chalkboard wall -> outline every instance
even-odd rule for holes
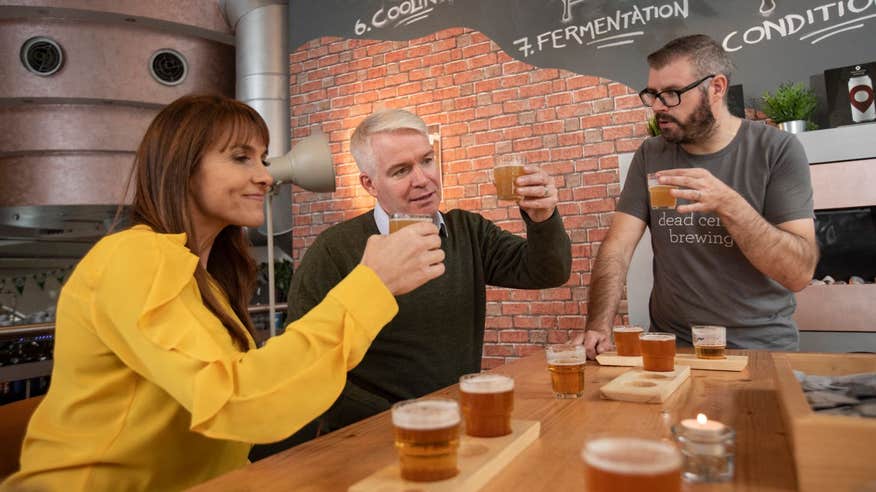
[[[290,0],[290,49],[294,50],[309,40],[325,36],[359,39],[401,40],[412,39],[452,27],[467,27],[481,32],[493,39],[509,55],[535,66],[567,69],[581,74],[605,77],[635,88],[643,87],[647,78],[646,55],[676,37],[687,34],[705,33],[720,41],[739,67],[732,83],[742,84],[747,102],[785,81],[804,81],[823,92],[822,72],[826,69],[873,61],[876,57],[876,0],[848,0],[831,2],[807,0],[660,0],[653,1],[595,0]]]

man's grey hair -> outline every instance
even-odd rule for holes
[[[351,136],[350,151],[360,171],[373,179],[376,163],[371,143],[371,137],[377,133],[406,130],[415,131],[423,135],[428,139],[428,130],[424,121],[413,113],[400,109],[386,109],[372,114],[363,120],[357,127]]]
[[[683,57],[692,63],[695,71],[695,78],[701,78],[711,74],[722,74],[728,79],[728,85],[735,67],[733,61],[718,42],[705,34],[695,34],[674,39],[647,57],[647,61],[650,67],[658,70]]]

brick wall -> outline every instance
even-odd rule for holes
[[[524,231],[518,207],[497,203],[490,175],[494,155],[513,151],[525,153],[530,163],[538,163],[553,176],[559,189],[559,209],[572,242],[572,275],[564,287],[540,291],[489,288],[483,366],[487,369],[539,349],[546,342],[563,342],[585,325],[587,288],[597,248],[605,235],[619,190],[617,153],[633,152],[647,134],[647,112],[632,89],[609,80],[552,69],[537,68],[511,58],[485,35],[458,27],[411,41],[385,42],[327,38],[311,41],[290,56],[291,123],[294,140],[320,128],[329,135],[336,167],[338,189],[334,194],[315,194],[298,189],[293,195],[293,256],[296,262],[323,229],[371,209],[375,202],[358,184],[358,171],[349,151],[349,137],[356,125],[376,108],[403,108],[416,113],[430,125],[440,125],[444,192],[443,210],[458,208],[478,212],[515,234]]]

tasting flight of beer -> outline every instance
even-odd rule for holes
[[[463,435],[479,438],[494,438],[511,434],[514,405],[514,378],[497,373],[484,372],[463,375],[459,380],[459,400],[428,397],[400,402],[392,407],[392,417],[401,478],[414,482],[438,481],[453,478],[459,473],[458,449]],[[585,443],[581,453],[588,489],[595,492],[624,490],[680,491],[682,481],[727,480],[732,474],[732,449],[709,443],[704,454],[694,438],[702,438],[695,430],[675,437],[682,449],[666,441],[621,435],[595,437]],[[642,369],[658,376],[675,370],[676,338],[674,334],[645,331],[642,326],[614,326],[611,337],[620,357],[641,357]],[[545,347],[545,359],[551,383],[551,390],[556,399],[576,399],[584,395],[586,356],[583,344],[550,344]],[[692,325],[692,338],[697,358],[708,359],[723,358],[726,346],[725,327],[709,325]],[[702,466],[720,460],[721,472],[707,473]],[[717,423],[710,422],[697,427],[718,427]],[[393,217],[398,220],[417,221],[408,217]],[[723,450],[719,456],[714,449]]]

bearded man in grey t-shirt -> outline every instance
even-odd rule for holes
[[[584,345],[590,358],[611,348],[611,327],[622,294],[623,282],[636,246],[648,226],[652,237],[654,284],[649,304],[650,330],[676,333],[677,341],[689,344],[691,324],[712,324],[726,326],[728,348],[797,350],[799,333],[791,317],[795,308],[793,292],[803,289],[812,278],[818,255],[814,229],[812,193],[808,163],[802,147],[794,136],[763,124],[739,119],[729,113],[726,97],[733,64],[720,45],[704,34],[675,39],[649,56],[648,87],[639,93],[643,103],[653,109],[663,135],[646,140],[635,154],[607,236],[599,249],[591,281]],[[676,207],[660,209],[650,207],[647,180],[648,173],[657,173],[660,184],[676,186],[670,193],[676,200]]]

